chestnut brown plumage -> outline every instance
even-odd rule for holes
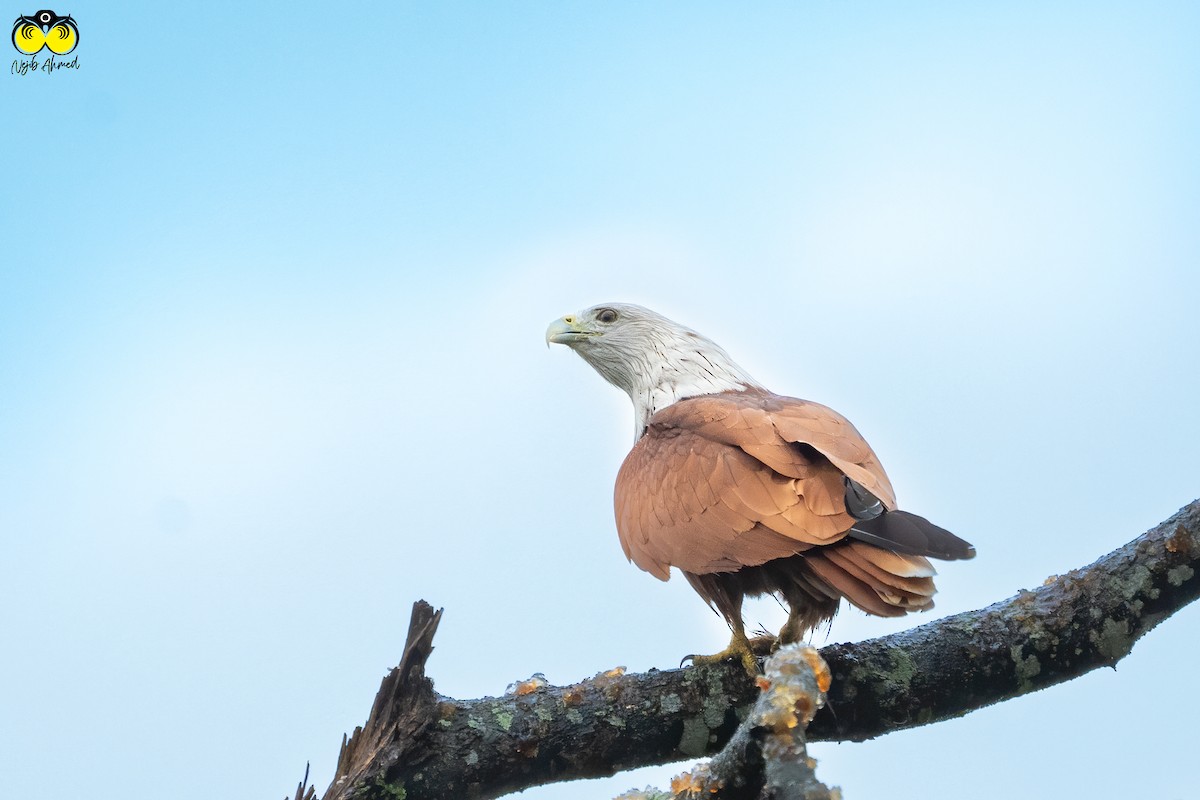
[[[835,614],[841,597],[870,614],[896,616],[933,607],[934,571],[926,557],[966,559],[975,555],[970,544],[923,518],[897,510],[894,490],[875,453],[847,419],[821,404],[773,394],[753,380],[710,340],[649,310],[634,305],[610,303],[594,307],[551,323],[546,341],[568,344],[608,380],[628,392],[635,406],[636,443],[618,472],[614,499],[618,533],[626,556],[642,569],[666,581],[671,567],[678,568],[697,592],[727,620],[734,634],[728,650],[701,661],[737,656],[751,669],[755,668],[741,619],[742,597],[773,593],[786,601],[791,612],[779,638],[794,642]]]

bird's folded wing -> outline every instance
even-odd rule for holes
[[[845,507],[843,473],[871,488],[879,487],[885,505],[893,502],[890,484],[870,449],[850,424],[825,407],[764,394],[739,392],[704,396],[677,402],[656,414],[618,473],[614,500],[618,529],[626,555],[641,568],[665,580],[670,566],[698,574],[736,570],[839,541],[854,522]]]

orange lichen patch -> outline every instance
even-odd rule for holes
[[[763,691],[768,690],[771,686],[771,681],[764,676],[761,675],[756,678],[756,684],[759,689]]]
[[[768,703],[761,716],[761,721],[763,726],[777,733],[782,733],[794,728],[801,723],[796,713],[801,706],[812,706],[812,700],[800,688],[784,685],[779,685],[773,689],[768,698]]]
[[[673,794],[692,794],[699,793],[701,789],[695,777],[692,773],[684,773],[675,777],[671,781],[670,788]]]
[[[611,701],[615,701],[621,690],[621,685],[618,680],[626,673],[626,667],[622,666],[618,666],[609,670],[596,674],[593,679],[593,685],[603,691],[606,698]]]
[[[1181,525],[1177,525],[1176,529],[1166,541],[1165,546],[1169,553],[1186,552],[1189,556],[1194,546],[1192,537],[1189,531]]]
[[[564,705],[569,707],[578,705],[583,702],[584,696],[582,689],[578,685],[567,688],[564,692],[562,698]]]
[[[538,674],[525,681],[521,681],[515,684],[515,688],[514,693],[518,696],[522,696],[530,694],[548,685],[547,681],[542,675]]]
[[[506,690],[506,694],[514,694],[519,696],[529,694],[548,685],[546,678],[542,673],[536,673],[528,679],[523,681],[519,681],[509,684]]]
[[[706,767],[702,765],[689,772],[681,774],[672,779],[670,786],[671,792],[676,795],[698,795],[704,793],[716,793],[722,786],[722,782],[714,779],[709,775]]]
[[[762,725],[773,732],[782,734],[799,726],[806,726],[824,702],[824,696],[831,684],[831,674],[828,666],[817,650],[810,646],[789,646],[776,655],[767,665],[771,678],[760,677],[757,682],[764,693],[761,717]],[[809,682],[810,673],[813,683]]]
[[[810,647],[805,649],[803,656],[813,671],[818,687],[821,692],[828,692],[831,685],[831,673],[827,664],[821,656],[818,650]]]

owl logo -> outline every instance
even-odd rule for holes
[[[79,40],[79,32],[75,21],[69,16],[58,16],[55,12],[48,10],[41,10],[32,15],[19,17],[15,22],[12,32],[12,43],[17,50],[27,55],[33,55],[48,47],[55,55],[66,55],[75,49]]]

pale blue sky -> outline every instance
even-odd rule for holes
[[[904,505],[972,539],[980,557],[942,569],[937,615],[979,607],[1095,559],[1200,495],[1196,297],[1200,295],[1200,11],[1193,4],[962,4],[763,3],[750,10],[709,3],[502,4],[121,4],[82,2],[54,8],[80,24],[79,72],[0,77],[0,154],[8,184],[0,203],[0,622],[10,653],[0,664],[0,773],[14,798],[76,793],[127,798],[283,797],[311,759],[318,786],[328,784],[341,735],[364,720],[379,679],[398,657],[412,600],[447,608],[430,669],[440,691],[460,698],[494,693],[537,670],[564,684],[613,666],[672,668],[684,653],[719,650],[728,634],[681,579],[663,585],[624,562],[611,518],[611,481],[632,437],[628,401],[570,353],[541,343],[550,319],[606,299],[640,302],[709,334],[767,386],[841,409],[876,446]],[[815,746],[822,777],[854,798],[920,793],[928,798],[1058,796],[1185,798],[1193,792],[1195,696],[1155,688],[1180,684],[1196,655],[1197,609],[1188,609],[1151,634],[1115,672],[1107,671],[954,721],[861,744]],[[610,797],[630,785],[664,784],[683,764],[586,785],[533,789],[531,799]],[[925,620],[879,621],[848,610],[834,624],[831,640],[863,639]],[[780,610],[760,602],[746,620],[778,627]]]

